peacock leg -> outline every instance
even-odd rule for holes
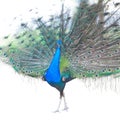
[[[65,97],[64,93],[63,92],[64,104],[64,109],[62,109],[67,111],[68,109],[67,103]]]
[[[59,112],[59,109],[62,101],[62,97],[60,95],[60,100],[56,111],[54,112]]]

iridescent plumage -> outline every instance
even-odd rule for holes
[[[110,13],[107,9],[108,5],[110,1],[104,0],[100,0],[95,4],[89,4],[85,1],[82,1],[78,6],[75,13],[71,17],[68,11],[64,11],[64,5],[62,5],[61,15],[52,15],[50,19],[46,22],[47,21],[42,20],[42,17],[35,18],[32,22],[33,29],[26,23],[21,23],[21,27],[20,31],[16,34],[12,36],[9,35],[4,37],[4,40],[8,40],[11,41],[3,46],[0,46],[0,54],[1,60],[9,64],[19,73],[36,78],[40,77],[47,81],[50,85],[56,88],[60,93],[60,98],[64,97],[63,91],[66,84],[68,82],[75,78],[95,78],[107,76],[111,75],[115,76],[119,76],[120,70],[120,17],[119,12],[120,10],[119,3],[116,3],[115,6],[117,8]],[[60,39],[62,42],[61,44]]]

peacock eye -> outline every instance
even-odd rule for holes
[[[117,44],[119,45],[120,43],[118,42]]]
[[[6,39],[10,36],[5,36],[4,39]]]
[[[8,47],[11,47],[12,45],[13,44],[9,44]]]
[[[96,73],[95,77],[99,77],[98,73],[97,75]]]
[[[82,77],[86,77],[87,76],[83,74]]]
[[[103,48],[101,51],[102,52],[104,52]]]
[[[8,57],[7,53],[4,53],[4,56],[7,57]]]
[[[28,38],[32,37],[31,33],[28,37],[30,37]]]
[[[118,71],[120,68],[116,68]]]
[[[91,51],[88,51],[88,54],[91,54]]]
[[[14,37],[17,39],[18,39],[21,37],[19,36]]]
[[[86,57],[87,56],[83,56],[84,60]]]
[[[25,23],[21,23],[21,27],[27,27],[27,24]]]
[[[37,76],[39,73],[40,72],[36,72]]]
[[[116,53],[117,53],[120,51],[118,50],[113,51]]]
[[[109,72],[113,71],[111,70],[113,69],[108,69]]]
[[[17,68],[18,67],[21,65],[17,64]]]
[[[35,39],[30,40],[33,41],[35,41]]]
[[[21,44],[24,43],[24,39],[23,41],[22,39]]]
[[[105,72],[105,70],[102,70],[102,72]]]

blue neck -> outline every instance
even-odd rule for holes
[[[60,48],[60,44],[58,44],[58,46],[56,50],[50,65],[48,69],[45,74],[45,79],[46,79],[48,83],[57,83],[61,81],[60,68],[60,52],[61,54]]]

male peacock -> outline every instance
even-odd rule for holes
[[[57,111],[59,111],[59,109],[62,97],[64,98],[65,105],[65,109],[68,108],[66,104],[64,93],[63,93],[66,83],[76,78],[93,78],[107,76],[111,75],[115,76],[119,76],[120,70],[120,19],[119,10],[120,8],[119,3],[114,3],[115,7],[116,7],[111,13],[107,11],[110,0],[98,0],[98,3],[94,4],[87,4],[89,3],[85,0],[81,1],[74,14],[70,17],[69,11],[64,11],[64,5],[62,5],[62,9],[60,15],[52,15],[50,19],[46,22],[40,17],[34,19],[30,25],[26,23],[22,23],[19,31],[14,35],[9,35],[4,37],[4,41],[7,41],[6,45],[0,46],[0,54],[1,60],[9,64],[19,73],[29,76],[37,78],[41,77],[42,79],[46,81],[52,86],[56,88],[60,93],[60,102]]]

